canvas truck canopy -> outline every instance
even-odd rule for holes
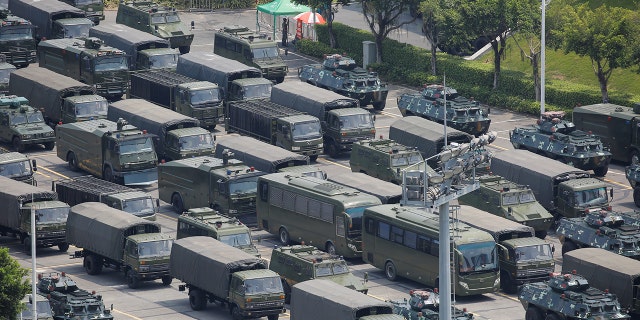
[[[176,72],[183,75],[202,81],[207,81],[218,84],[222,88],[228,88],[228,84],[234,80],[244,78],[259,78],[263,76],[259,69],[245,65],[235,60],[229,59],[213,54],[207,54],[199,52],[197,53],[189,53],[180,55],[178,60]]]
[[[0,225],[12,228],[18,228],[20,225],[20,206],[33,201],[35,202],[42,201],[47,201],[58,200],[57,195],[55,192],[44,190],[26,183],[18,181],[2,176],[0,176],[0,203],[4,209],[0,210]]]
[[[200,288],[219,297],[227,297],[230,279],[230,275],[238,271],[268,269],[267,261],[256,257],[237,248],[232,247],[208,236],[195,236],[175,240],[171,250],[170,269],[171,276],[186,283],[196,285]]]
[[[39,35],[48,36],[50,35],[52,26],[52,21],[63,18],[85,18],[86,16],[84,11],[66,3],[60,1],[52,0],[40,1],[42,0],[9,0],[8,5],[8,9],[14,14],[20,17],[23,17],[31,21],[31,23],[37,26]]]
[[[622,307],[627,307],[635,304],[634,300],[634,295],[640,283],[640,261],[635,260],[600,248],[583,248],[568,252],[563,255],[562,271],[565,273],[570,273],[574,270],[579,274],[585,277],[591,286],[603,290],[607,289],[612,293],[616,294]],[[635,309],[635,314],[639,311]]]
[[[136,70],[137,55],[139,51],[155,48],[170,48],[170,43],[168,40],[160,38],[149,33],[145,32],[120,24],[109,25],[101,24],[91,28],[89,31],[89,37],[96,37],[102,39],[106,45],[122,50],[131,57],[130,60],[130,67],[132,70]]]
[[[402,195],[402,190],[401,186],[375,178],[363,173],[357,172],[345,172],[347,171],[337,174],[328,176],[327,180],[351,187],[362,192],[373,195],[379,198],[383,204],[396,204],[400,202]]]
[[[222,160],[224,150],[228,150],[234,153],[234,158],[239,160],[248,166],[252,166],[258,170],[269,173],[274,173],[283,168],[293,166],[304,165],[308,165],[310,160],[308,156],[295,153],[250,137],[242,136],[233,134],[219,138],[217,142],[215,157]]]
[[[479,229],[486,231],[492,235],[497,243],[498,242],[513,238],[535,237],[535,230],[531,227],[518,223],[473,207],[465,205],[461,205],[459,211],[457,212],[457,219]],[[454,220],[456,217],[452,214]]]
[[[401,144],[411,147],[415,147],[422,153],[424,160],[441,152],[444,147],[444,132],[443,125],[417,116],[409,116],[395,121],[391,126],[389,132],[389,138]],[[447,141],[449,144],[453,142],[460,143],[469,143],[474,137],[467,133],[459,131],[453,128],[446,127],[447,137]]]
[[[146,220],[120,210],[112,208],[105,204],[97,202],[86,202],[72,206],[67,219],[67,242],[73,245],[96,253],[117,261],[121,260],[123,256],[125,241],[126,237],[137,234],[157,233],[161,233],[161,226],[157,223]]]
[[[359,107],[359,101],[356,99],[349,98],[328,90],[317,87],[307,83],[295,81],[285,82],[276,85],[272,88],[271,99],[272,102],[300,111],[305,112],[320,119],[325,119],[325,112],[332,109],[347,108],[355,108]]]
[[[315,320],[336,319],[345,320],[358,319],[356,312],[360,317],[374,313],[363,312],[358,310],[371,309],[375,309],[375,314],[393,314],[393,309],[391,304],[374,298],[367,295],[358,293],[353,290],[331,281],[319,279],[315,279],[298,283],[292,287],[291,296],[290,312],[292,320]]]

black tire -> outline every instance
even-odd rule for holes
[[[336,158],[339,156],[340,152],[340,151],[335,142],[332,141],[328,144],[327,148],[327,152],[332,158]]]
[[[569,240],[565,240],[562,247],[562,253],[563,255],[568,252],[578,249],[578,246],[573,242]]]
[[[244,317],[243,317],[239,307],[235,304],[231,306],[230,314],[231,312],[232,319],[237,320],[243,320]]]
[[[69,168],[73,171],[77,171],[79,170],[77,158],[73,152],[70,152],[67,156],[67,160]]]
[[[44,145],[45,149],[51,151],[49,150],[53,150],[55,146],[55,142],[53,141],[49,142],[44,143]]]
[[[336,255],[336,249],[334,244],[330,242],[328,242],[325,247],[325,251],[331,255]]]
[[[273,315],[268,315],[267,318],[269,320],[275,320],[279,319],[279,314],[271,314]]]
[[[608,170],[608,165],[607,165],[605,166],[604,166],[593,169],[595,176],[599,177],[603,177],[607,174]]]
[[[168,286],[172,283],[173,278],[171,276],[165,275],[167,276],[162,276],[161,280],[162,280],[163,285]]]
[[[311,162],[316,162],[318,157],[318,155],[313,155],[309,156]]]
[[[203,310],[206,306],[206,298],[204,292],[198,289],[191,289],[189,292],[189,300],[192,310],[196,311]]]
[[[386,262],[384,271],[385,273],[386,278],[391,281],[395,281],[397,278],[397,270],[393,262],[389,261],[387,262]]]
[[[134,289],[136,289],[140,287],[140,280],[137,276],[136,273],[130,270],[129,270],[126,275],[127,284],[129,288]]]
[[[515,150],[516,149],[521,149],[521,145],[518,143],[512,142],[512,144]]]
[[[115,178],[112,171],[111,167],[107,166],[108,167],[105,167],[103,174],[103,179],[107,181],[115,183]]]
[[[285,78],[285,76],[281,76],[283,77],[277,77],[276,79],[276,83],[278,83],[278,84],[283,82]]]
[[[291,297],[291,287],[287,282],[286,280],[282,279],[281,280],[283,288],[283,291],[285,295],[285,303],[288,304],[290,303]]]
[[[179,51],[181,54],[185,54],[190,52],[190,46],[181,46],[179,47]]]
[[[287,230],[286,228],[282,227],[279,230],[279,234],[280,242],[284,245],[288,245],[290,242],[290,235]]]
[[[535,236],[541,239],[545,239],[548,233],[548,231],[546,230],[538,230],[540,231],[535,231]]]
[[[179,214],[182,214],[185,210],[183,201],[181,195],[177,193],[175,193],[174,195],[173,193],[171,200],[171,204],[176,212]]]
[[[530,305],[529,305],[526,311],[525,316],[525,320],[544,320],[544,316],[540,309],[534,306]]]
[[[17,136],[12,139],[12,145],[13,149],[17,152],[23,152],[25,149],[25,145],[23,145],[21,139]]]
[[[637,150],[633,150],[632,152],[631,150],[629,161],[631,165],[632,165],[640,163],[640,155]]]
[[[85,255],[83,264],[87,274],[92,275],[97,275],[101,273],[102,272],[103,264],[102,258],[97,256],[93,254],[90,254],[86,256]]]
[[[634,188],[633,192],[633,196],[634,202],[637,207],[640,207],[640,186],[635,188]]]
[[[518,287],[516,282],[509,276],[508,272],[504,271],[501,271],[501,285],[502,289],[505,293],[512,294],[517,293],[517,291]]]
[[[562,318],[558,315],[554,313],[550,313],[549,315],[548,313],[544,319],[545,320],[562,320]]]
[[[31,248],[31,238],[28,236],[26,236],[23,240],[23,248],[26,254],[30,256],[32,255]]]
[[[58,250],[61,252],[67,252],[69,248],[69,244],[65,242],[66,243],[62,243],[58,244]]]
[[[377,102],[373,102],[372,104],[374,109],[378,111],[383,111],[386,105],[386,101],[379,101]]]

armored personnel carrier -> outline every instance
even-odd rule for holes
[[[637,221],[626,215],[616,214],[606,210],[592,210],[583,218],[564,218],[560,220],[557,230],[557,234],[563,244],[562,249],[562,254],[583,247],[598,247],[618,254],[636,259],[640,259],[640,249],[637,245],[640,240],[640,228]]]
[[[622,311],[616,295],[608,292],[608,290],[602,291],[590,286],[587,280],[583,277],[574,273],[561,275],[555,272],[549,281],[525,284],[518,297],[526,311],[525,318],[529,320],[591,319],[631,319],[626,312]]]
[[[488,117],[488,112],[482,109],[479,102],[472,99],[468,99],[460,95],[454,88],[434,84],[425,86],[422,92],[418,93],[406,93],[397,98],[398,107],[403,116],[419,116],[440,123],[444,123],[446,113],[447,126],[477,136],[481,135],[487,132],[491,121]],[[446,98],[446,108],[445,105],[445,96]]]
[[[418,289],[409,291],[410,297],[409,299],[388,301],[393,305],[394,313],[401,315],[408,320],[439,320],[439,296],[437,292],[430,289]],[[474,319],[474,316],[465,309],[461,310],[452,306],[452,313],[451,311],[452,320],[465,320]]]
[[[12,144],[14,150],[18,152],[23,152],[27,146],[38,144],[43,144],[46,150],[52,150],[55,145],[55,134],[52,128],[45,124],[42,112],[30,106],[28,100],[23,97],[0,95],[0,141]]]
[[[630,184],[633,189],[633,196],[634,202],[636,206],[640,207],[640,164],[636,163],[626,167],[625,170],[625,175]]]
[[[537,124],[530,127],[524,127],[516,128],[510,132],[510,140],[515,149],[523,148],[563,162],[570,165],[583,170],[593,170],[596,176],[606,176],[612,155],[609,151],[605,149],[599,137],[589,132],[577,130],[572,122],[564,119],[565,113],[561,111],[548,111],[543,113]]]
[[[53,311],[54,319],[59,320],[84,319],[109,320],[113,319],[110,309],[105,309],[101,294],[96,296],[95,291],[91,292],[78,288],[75,282],[63,272],[61,273],[56,272],[47,274],[39,274],[38,279],[37,288],[39,293],[47,297]]]
[[[376,72],[369,72],[363,68],[357,66],[355,60],[349,57],[336,54],[326,56],[322,64],[306,65],[298,69],[298,75],[301,80],[316,86],[330,90],[345,96],[359,100],[361,106],[372,104],[375,110],[383,110],[385,106],[388,92],[387,85],[381,82]]]

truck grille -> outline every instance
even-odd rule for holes
[[[283,303],[281,302],[283,301],[267,301],[263,302],[256,302],[252,304],[254,307],[255,308],[266,308],[281,307]]]
[[[526,278],[531,277],[542,276],[546,276],[551,272],[553,272],[553,268],[546,267],[544,268],[540,268],[524,270],[520,270],[517,272],[519,276]]]
[[[169,264],[152,264],[154,265],[149,265],[149,271],[152,272],[164,271],[169,270]]]
[[[155,167],[152,162],[146,161],[145,162],[135,163],[128,163],[126,167],[123,171],[129,171],[142,170],[151,168]]]
[[[238,214],[254,214],[256,211],[256,206],[254,201],[246,201],[248,202],[244,202],[236,203],[235,208],[237,210]]]
[[[300,146],[300,150],[303,151],[311,151],[318,150],[317,144],[310,144],[312,145],[308,145]]]
[[[37,238],[49,238],[64,237],[65,235],[65,231],[43,231],[41,232],[37,232]]]

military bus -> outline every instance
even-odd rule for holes
[[[362,246],[363,250],[362,255],[363,260],[377,268],[383,269],[387,279],[394,281],[400,276],[433,287],[439,287],[439,215],[420,209],[391,204],[372,207],[365,209],[363,215]],[[452,244],[453,256],[452,292],[460,297],[495,292],[500,288],[500,272],[495,240],[490,234],[457,221],[450,230],[454,240]]]
[[[361,218],[365,208],[381,204],[380,200],[375,196],[363,193],[354,189],[335,183],[313,177],[294,175],[284,172],[260,176],[258,180],[258,195],[256,201],[256,207],[258,223],[261,228],[273,234],[278,234],[281,242],[286,246],[291,240],[301,242],[321,248],[330,254],[343,256],[349,258],[357,258],[361,256],[362,249],[361,234]]]

